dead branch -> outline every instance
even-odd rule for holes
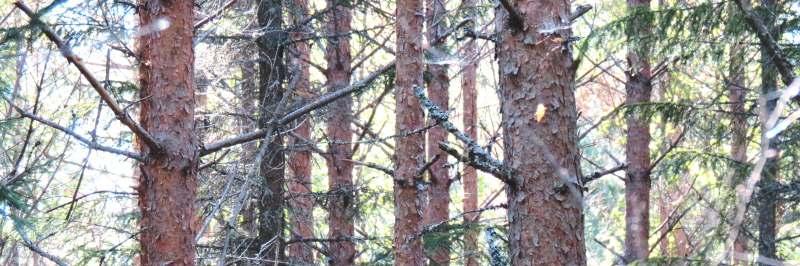
[[[349,86],[337,91],[329,93],[319,97],[315,100],[286,114],[278,119],[272,121],[270,124],[277,125],[284,125],[329,103],[363,89],[369,85],[382,75],[387,72],[393,69],[395,65],[394,60],[388,64],[382,67],[360,81],[356,82]],[[205,145],[201,149],[200,156],[208,155],[222,149],[262,138],[272,133],[271,129],[261,129],[256,131]]]
[[[579,5],[577,6],[575,11],[570,14],[570,22],[574,22],[574,21],[582,16],[593,8],[591,5],[586,4],[584,5]]]
[[[55,44],[67,61],[73,64],[90,84],[103,100],[113,111],[117,119],[131,129],[136,136],[142,139],[144,143],[154,150],[160,151],[161,147],[155,139],[142,127],[131,118],[119,105],[113,97],[101,84],[83,64],[78,56],[72,52],[70,48],[47,25],[39,19],[37,14],[25,4],[21,1],[18,1],[13,4],[25,13],[30,19],[32,25],[39,27],[48,39]]]
[[[194,29],[196,30],[203,27],[206,24],[216,18],[220,15],[228,8],[234,4],[237,0],[230,0],[226,3],[220,8],[211,14],[194,24]]]
[[[456,150],[445,143],[440,142],[439,147],[444,151],[452,155],[461,161],[470,165],[477,169],[490,173],[499,179],[507,183],[510,182],[509,176],[511,175],[511,171],[504,166],[502,162],[494,158],[474,140],[455,127],[449,120],[448,114],[436,105],[426,96],[423,88],[415,85],[414,90],[415,95],[419,98],[421,106],[426,109],[429,115],[437,124],[456,137],[460,141],[466,145],[467,155],[460,155]]]
[[[125,156],[142,162],[144,159],[141,155],[128,151],[105,146],[99,144],[86,138],[75,132],[56,123],[30,113],[22,109],[18,106],[14,104],[7,98],[3,97],[11,107],[24,117],[28,118],[51,127],[73,137],[79,141],[85,144],[88,148],[111,153]]]
[[[629,164],[625,163],[612,168],[602,171],[595,172],[589,175],[586,175],[582,177],[582,183],[584,186],[590,182],[600,178],[607,175],[623,170],[627,169],[628,165]]]

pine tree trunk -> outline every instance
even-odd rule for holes
[[[478,57],[476,45],[474,39],[469,39],[465,45],[464,50],[464,57],[467,61],[462,73],[462,83],[461,83],[463,102],[463,123],[465,133],[472,139],[477,140],[477,98],[476,73],[478,61]],[[464,224],[468,226],[467,230],[464,237],[465,242],[464,247],[465,266],[478,266],[481,252],[478,245],[478,241],[480,233],[476,223],[479,217],[479,213],[469,213],[464,216]],[[476,210],[478,206],[477,173],[476,169],[466,165],[463,170],[462,180],[464,193],[463,206],[463,211],[468,212]],[[463,3],[467,13],[467,18],[477,19],[475,9],[476,7],[475,0],[466,0]]]
[[[740,38],[735,38],[729,52],[729,64],[727,86],[730,105],[731,119],[731,157],[734,162],[734,169],[730,180],[726,180],[726,184],[733,188],[740,184],[748,175],[747,164],[747,132],[748,128],[747,121],[747,116],[744,102],[746,98],[747,89],[745,86],[745,77],[744,68],[745,64],[743,51],[745,48]],[[746,236],[744,230],[740,230],[734,241],[734,265],[746,265],[749,261],[749,249]],[[728,8],[732,16],[737,13],[738,9],[734,3],[730,3]]]
[[[267,145],[266,152],[260,155],[260,163],[259,170],[263,183],[259,201],[259,231],[257,245],[253,247],[266,261],[285,261],[284,226],[284,184],[285,180],[284,165],[285,161],[282,136],[268,137],[266,141],[262,141],[260,149]],[[283,23],[282,12],[282,5],[280,0],[261,0],[258,5],[257,12],[258,25],[263,29],[264,34],[258,38],[259,54],[259,128],[266,128],[271,127],[269,121],[279,114],[284,91],[283,86],[286,70],[283,44],[287,38],[282,30]]]
[[[396,118],[395,132],[404,137],[397,138],[395,146],[395,170],[394,195],[395,207],[394,242],[395,265],[424,265],[424,256],[420,238],[416,236],[420,232],[422,225],[422,211],[423,203],[420,193],[417,189],[416,183],[421,181],[421,176],[418,172],[424,164],[425,154],[425,136],[419,133],[409,134],[423,127],[424,115],[418,100],[413,93],[414,86],[423,86],[422,76],[423,72],[422,36],[423,16],[424,12],[421,0],[398,0],[396,4],[396,33],[397,49],[395,86]]]
[[[427,151],[429,161],[439,157],[429,168],[430,180],[431,185],[428,190],[428,205],[425,209],[425,220],[424,224],[428,225],[441,223],[448,220],[450,197],[449,193],[450,181],[447,165],[447,154],[438,147],[439,143],[447,140],[447,133],[442,127],[434,127],[428,130]],[[444,0],[428,0],[426,3],[427,39],[431,44],[434,54],[431,60],[435,62],[427,65],[426,81],[429,97],[438,106],[445,110],[449,110],[449,82],[448,69],[446,65],[435,63],[437,53],[445,53],[446,49],[441,42],[434,43],[447,30],[445,17],[446,13]],[[437,241],[429,256],[432,265],[449,265],[450,255],[450,241]],[[438,232],[446,234],[448,232]]]
[[[290,137],[290,145],[295,149],[289,156],[288,165],[292,180],[288,183],[289,197],[289,204],[291,216],[291,239],[308,239],[313,238],[313,216],[314,198],[311,194],[311,152],[307,146],[311,136],[311,124],[308,118],[299,119],[299,124],[294,131],[297,137]],[[295,41],[291,47],[290,60],[292,68],[291,84],[295,93],[295,100],[307,100],[312,91],[310,84],[310,75],[308,61],[310,59],[308,43],[303,41]],[[287,246],[289,262],[294,265],[314,265],[313,249],[308,243],[300,242]],[[301,23],[308,15],[308,0],[293,0],[290,11],[295,24]],[[301,30],[291,33],[292,40],[299,40],[307,35],[306,27],[302,27]]]
[[[146,145],[141,145],[141,152],[149,159],[140,164],[138,193],[141,216],[140,227],[141,265],[195,265],[195,236],[197,228],[195,211],[197,182],[198,142],[194,129],[195,87],[193,76],[193,6],[191,1],[166,1],[150,0],[140,2],[139,17],[141,25],[151,25],[161,20],[167,20],[170,26],[159,32],[142,35],[137,43],[140,58],[139,75],[141,104],[140,123],[160,144],[163,151],[154,150]]]
[[[778,141],[777,137],[768,141],[768,149],[774,151],[775,155],[768,158],[765,163],[759,185],[762,189],[758,190],[756,198],[758,211],[757,218],[759,233],[758,250],[761,257],[776,259],[776,247],[775,243],[776,231],[776,212],[777,206],[775,194],[765,187],[772,187],[777,180],[779,173],[778,160],[779,162]],[[768,52],[763,47],[761,50],[761,92],[764,97],[774,94],[777,90],[778,79],[777,78],[777,70]],[[774,0],[764,0],[762,3],[764,10],[762,14],[762,19],[772,33],[772,36],[779,36],[778,32],[774,25],[775,21],[774,12],[776,8],[776,4]],[[774,97],[766,102],[766,106],[762,107],[766,114],[771,115],[776,107],[778,99]],[[761,128],[764,132],[768,128]]]
[[[628,130],[627,134],[626,153],[629,166],[626,171],[625,187],[626,207],[625,262],[643,261],[647,259],[649,251],[649,196],[651,184],[650,171],[650,154],[649,145],[651,139],[649,129],[649,120],[639,112],[635,112],[626,118]],[[629,39],[633,42],[629,47],[628,57],[629,71],[626,86],[626,105],[633,108],[649,102],[652,90],[651,73],[648,57],[647,37],[649,29],[649,24],[643,19],[628,28]],[[628,8],[634,13],[640,13],[649,9],[650,0],[628,0]]]
[[[501,5],[496,8],[497,55],[499,70],[504,152],[504,163],[514,172],[507,187],[510,255],[511,265],[586,265],[582,207],[583,198],[578,178],[580,177],[576,127],[577,115],[574,93],[574,76],[572,54],[566,41],[571,37],[569,22],[571,1],[555,0],[519,0],[513,2],[512,7],[521,16],[522,22],[517,20]]]
[[[353,265],[356,252],[354,243],[352,239],[354,232],[354,223],[353,225],[355,194],[352,177],[353,172],[352,153],[352,132],[350,128],[353,118],[351,97],[344,97],[331,103],[328,108],[327,135],[330,141],[327,162],[330,194],[329,205],[329,229],[328,238],[337,239],[329,244],[329,257],[330,265]],[[344,34],[351,32],[351,9],[334,0],[327,0],[328,6],[333,7],[328,15],[328,19],[326,27],[329,36],[325,56],[328,65],[326,86],[330,92],[342,89],[349,85],[351,77],[351,54],[349,42],[350,37]]]

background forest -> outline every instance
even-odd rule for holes
[[[0,264],[7,265],[596,265],[641,263],[659,265],[800,265],[800,141],[800,81],[794,81],[800,59],[800,2],[772,0],[695,1],[691,0],[494,0],[194,0],[0,0],[0,201]]]

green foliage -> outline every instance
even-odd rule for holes
[[[623,107],[623,113],[625,117],[635,116],[644,120],[651,120],[655,116],[659,116],[665,121],[671,123],[680,123],[686,120],[692,112],[693,108],[692,105],[669,102],[646,102],[648,103],[643,103],[631,105],[627,105]]]
[[[725,2],[708,2],[689,7],[678,7],[664,8],[657,10],[649,10],[642,8],[633,9],[626,15],[595,29],[583,40],[577,46],[577,61],[586,56],[590,47],[601,47],[608,53],[613,53],[630,46],[639,47],[645,47],[653,52],[652,56],[664,58],[671,56],[685,60],[709,55],[718,54],[715,47],[705,45],[715,42],[724,32],[739,34],[743,28],[741,20],[729,20]],[[649,31],[636,31],[644,25],[649,26]],[[701,47],[711,48],[709,50],[697,49]],[[622,43],[618,40],[627,40]]]

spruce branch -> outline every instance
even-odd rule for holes
[[[791,84],[795,77],[793,69],[791,64],[788,60],[786,55],[778,45],[775,38],[768,28],[764,21],[754,13],[750,6],[750,2],[743,0],[735,0],[736,4],[742,12],[748,25],[754,30],[759,40],[762,47],[766,50],[778,71],[781,75],[783,83],[787,85]]]

